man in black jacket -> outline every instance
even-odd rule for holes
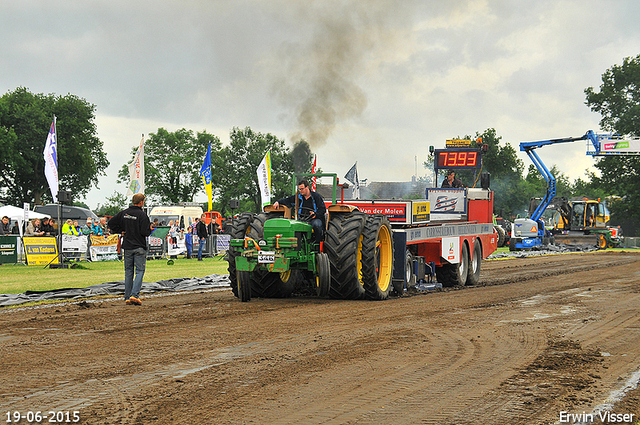
[[[109,221],[108,225],[112,232],[122,234],[122,242],[121,246],[124,251],[125,289],[125,304],[141,305],[141,301],[139,295],[146,266],[147,243],[146,237],[150,235],[155,226],[151,224],[147,215],[142,208],[145,200],[145,195],[138,193],[132,196],[132,206],[118,213]]]
[[[208,236],[208,231],[207,227],[205,223],[206,215],[202,214],[199,220],[196,225],[196,230],[199,241],[198,254],[198,261],[202,261],[202,252]]]
[[[461,188],[464,186],[463,185],[460,179],[455,178],[455,171],[453,170],[449,170],[447,174],[447,176],[443,182],[441,187],[444,188]]]
[[[326,209],[324,201],[321,195],[316,192],[310,190],[308,181],[305,179],[299,181],[298,186],[298,194],[287,197],[274,202],[273,207],[278,208],[280,204],[293,208],[295,207],[296,197],[298,202],[298,217],[309,220],[312,227],[316,243],[320,243],[323,239],[325,226],[325,219]]]

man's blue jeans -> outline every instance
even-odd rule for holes
[[[312,219],[310,223],[312,227],[315,239],[315,242],[319,244],[322,240],[324,231],[323,224],[321,220],[317,218],[313,219]]]
[[[141,288],[143,278],[146,266],[146,249],[142,248],[135,248],[137,249],[124,250],[125,288],[125,300],[129,299],[132,296],[138,298]],[[134,277],[134,270],[135,272],[135,280]]]
[[[202,254],[204,246],[206,242],[206,238],[201,238],[199,239],[198,256],[198,260],[202,259]]]

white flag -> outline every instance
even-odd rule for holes
[[[271,203],[271,195],[270,191],[271,181],[271,166],[270,149],[265,155],[258,168],[257,173],[261,196],[262,207]]]
[[[58,202],[57,197],[59,188],[58,177],[57,145],[56,124],[55,115],[46,140],[45,147],[43,153],[45,164],[44,169],[44,173],[49,185],[54,202]]]
[[[356,162],[347,173],[344,177],[353,184],[353,195],[352,195],[354,199],[359,199],[360,197],[360,192],[358,175],[357,170],[357,162]]]
[[[130,181],[127,194],[126,196],[131,196],[135,194],[140,193],[144,194],[145,189],[144,180],[144,134],[141,141],[140,145],[135,155],[133,162],[128,166],[130,175]]]

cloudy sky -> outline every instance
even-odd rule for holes
[[[357,160],[359,177],[371,181],[409,181],[418,166],[418,176],[428,172],[421,167],[430,146],[443,147],[446,139],[495,128],[502,141],[517,145],[521,141],[580,136],[590,129],[597,131],[600,117],[585,105],[584,88],[600,86],[603,71],[640,51],[640,3],[636,0],[494,0],[445,1],[437,0],[133,0],[0,0],[0,89],[5,93],[22,85],[34,93],[76,94],[97,106],[96,125],[111,165],[86,200],[93,209],[116,190],[123,193],[127,190],[114,182],[119,168],[130,159],[129,150],[139,143],[141,134],[155,133],[160,126],[172,131],[183,128],[214,133],[225,143],[233,126],[273,134],[290,142],[302,137],[309,141],[323,170],[343,175]],[[549,167],[555,164],[573,180],[593,164],[582,141],[539,149],[538,153]]]

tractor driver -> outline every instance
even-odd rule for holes
[[[273,207],[278,208],[281,204],[294,209],[297,196],[298,206],[298,217],[310,219],[310,223],[312,227],[315,238],[315,242],[319,244],[323,239],[324,234],[326,209],[324,201],[321,195],[311,190],[307,179],[299,180],[298,187],[298,194],[287,197],[274,202]]]

